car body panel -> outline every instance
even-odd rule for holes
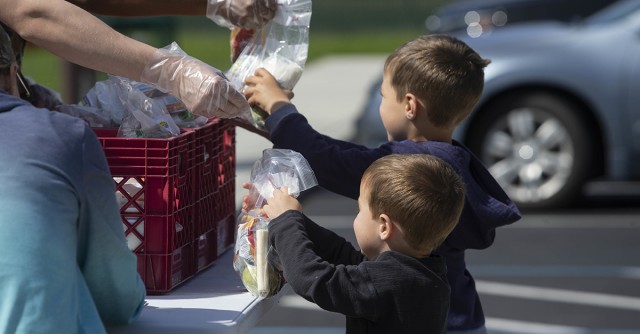
[[[452,2],[439,8],[435,13],[427,18],[425,24],[429,33],[450,33],[458,31],[466,31],[471,32],[475,23],[483,26],[480,35],[498,28],[520,22],[551,20],[563,22],[575,22],[616,1],[614,0],[463,0]],[[468,16],[470,14],[476,18],[474,19]]]
[[[601,125],[607,151],[608,178],[617,180],[640,177],[640,170],[630,162],[637,161],[640,143],[638,139],[640,95],[638,88],[640,77],[637,72],[640,65],[640,16],[634,15],[613,25],[574,25],[548,22],[514,25],[508,28],[497,30],[490,35],[474,39],[464,35],[457,35],[483,56],[492,60],[485,73],[485,90],[477,109],[482,109],[483,105],[495,97],[508,91],[524,87],[546,88],[565,92],[585,103]],[[472,122],[472,118],[456,130],[456,137],[464,139],[467,123]],[[633,131],[624,130],[631,124],[638,124]]]
[[[469,37],[463,30],[451,34],[465,41],[483,57],[493,60],[485,70],[485,88],[477,107],[467,120],[456,129],[453,137],[467,144],[469,132],[474,123],[496,101],[505,96],[544,91],[572,102],[598,147],[594,147],[593,154],[601,154],[595,162],[602,165],[598,177],[602,180],[640,180],[640,0],[621,0],[578,23],[565,23],[554,21],[542,21],[512,24],[476,38]],[[386,139],[386,133],[380,121],[378,109],[380,96],[377,91],[380,82],[373,84],[369,102],[358,122],[357,129],[362,143],[371,146],[378,144]]]

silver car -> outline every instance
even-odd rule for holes
[[[627,0],[617,2],[577,23],[546,22],[514,24],[473,39],[466,34],[457,36],[493,62],[486,68],[484,93],[476,109],[466,122],[456,130],[455,138],[466,144],[484,163],[510,196],[524,209],[567,207],[580,197],[584,186],[589,180],[640,180],[640,0]],[[377,114],[378,97],[373,93],[370,103],[359,122],[356,140],[372,146],[387,138],[379,120],[378,125],[372,126],[373,113]]]

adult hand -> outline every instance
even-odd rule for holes
[[[302,207],[298,200],[292,196],[288,194],[288,190],[286,186],[273,191],[273,197],[267,199],[267,204],[263,206],[263,210],[269,219],[272,219],[279,216],[286,211],[291,210],[302,211]]]
[[[252,29],[256,29],[263,26],[274,17],[277,7],[277,0],[207,0],[207,16],[219,25],[229,27],[235,26]]]
[[[234,89],[221,71],[195,58],[159,48],[141,74],[141,81],[155,86],[172,94],[180,99],[192,113],[207,117],[230,118],[244,115],[250,117],[250,108],[245,98],[241,93]]]

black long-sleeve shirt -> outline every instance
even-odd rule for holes
[[[446,278],[446,267],[442,258],[436,255],[418,259],[393,251],[386,251],[369,261],[345,239],[316,224],[300,212],[291,210],[272,220],[269,224],[269,240],[277,253],[285,278],[296,293],[326,310],[346,314],[346,333],[399,333],[445,333],[450,291]]]

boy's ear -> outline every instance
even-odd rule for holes
[[[421,102],[415,95],[411,93],[407,93],[406,95],[405,93],[405,102],[406,100],[405,108],[405,112],[407,119],[411,120],[415,118],[416,116],[420,111],[420,110],[424,108]]]
[[[389,240],[395,231],[395,226],[388,215],[382,213],[379,217],[378,234],[380,239],[384,241]]]

